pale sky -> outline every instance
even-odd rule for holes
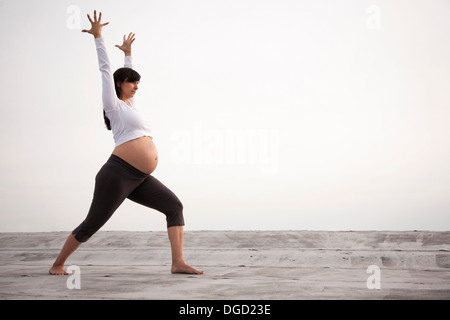
[[[142,76],[136,99],[137,106],[151,124],[159,154],[159,164],[153,175],[175,192],[183,203],[187,230],[450,230],[450,3],[446,0],[427,1],[357,0],[264,0],[64,1],[0,0],[0,51],[2,104],[0,121],[2,156],[0,160],[0,231],[66,231],[74,229],[85,217],[91,202],[95,176],[114,148],[112,136],[104,127],[101,109],[101,82],[93,37],[79,31],[90,26],[86,15],[96,9],[103,12],[103,21],[111,22],[103,31],[113,69],[123,66],[123,53],[115,47],[125,33],[136,32],[136,40],[133,45],[134,67]],[[165,216],[127,200],[101,230],[165,230]]]

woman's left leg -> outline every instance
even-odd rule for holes
[[[171,273],[178,273],[201,274],[204,272],[195,269],[186,264],[183,257],[183,228],[184,224],[183,209],[182,203],[174,193],[153,176],[149,175],[128,197],[130,200],[161,212],[166,215],[168,235],[170,241],[172,254],[172,264]]]
[[[203,271],[200,271],[188,265],[184,262],[183,253],[183,226],[174,226],[168,228],[168,236],[170,241],[172,254],[172,264],[171,273],[196,274],[203,274]]]

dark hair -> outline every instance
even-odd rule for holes
[[[115,90],[118,98],[120,98],[121,94],[121,90],[119,84],[123,82],[133,82],[140,81],[140,77],[139,73],[132,69],[131,68],[123,67],[124,68],[120,68],[114,72],[113,77],[114,78]],[[106,114],[104,110],[103,111],[104,121],[107,129],[111,131],[110,121],[106,116]]]

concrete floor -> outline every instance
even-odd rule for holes
[[[406,231],[215,231],[185,231],[185,262],[204,271],[205,275],[170,275],[170,248],[166,232],[144,232],[100,231],[71,256],[66,265],[80,268],[71,276],[49,276],[48,270],[58,253],[69,232],[41,233],[0,233],[0,299],[198,299],[202,300],[257,299],[279,300],[318,299],[450,299],[450,232]],[[79,283],[80,289],[68,288]]]

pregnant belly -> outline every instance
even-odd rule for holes
[[[149,174],[153,172],[156,168],[158,161],[158,156],[156,147],[153,141],[150,137],[141,137],[136,139],[126,142],[118,146],[114,149],[113,154],[119,157],[141,171]]]

